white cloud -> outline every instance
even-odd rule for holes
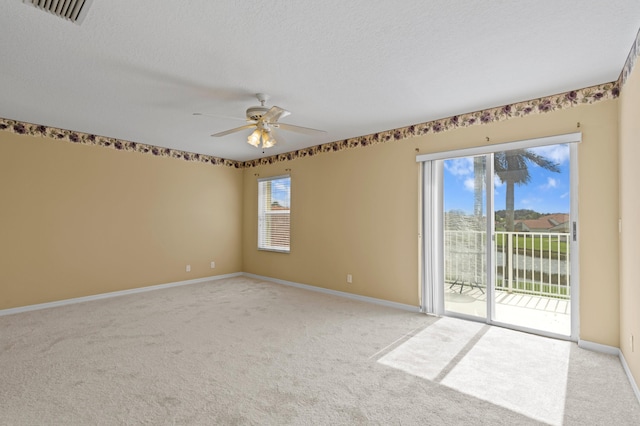
[[[465,176],[473,173],[473,162],[472,158],[467,157],[463,158],[446,160],[444,164],[445,169],[451,174],[455,176]]]
[[[543,185],[540,186],[540,188],[546,190],[559,187],[558,186],[558,182],[556,179],[549,177],[547,177],[547,183]]]
[[[569,146],[565,144],[566,145],[553,145],[534,148],[530,149],[531,151],[552,161],[560,165],[561,165],[569,161],[570,153]]]
[[[474,192],[475,188],[475,182],[474,178],[467,178],[466,180],[465,178],[464,184],[465,190],[472,192]]]

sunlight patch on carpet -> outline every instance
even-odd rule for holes
[[[484,324],[459,320],[450,318],[442,318],[378,360],[380,363],[432,381],[444,370],[465,346],[482,328]]]
[[[425,379],[431,380],[458,391],[503,407],[537,420],[559,426],[563,423],[571,343],[477,323],[450,318],[443,318],[379,359],[380,363]]]
[[[523,414],[535,419],[559,426],[563,420],[571,342],[556,340],[500,328],[492,327],[464,357],[441,382],[443,385]]]

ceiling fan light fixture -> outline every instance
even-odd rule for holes
[[[270,131],[273,129],[279,129],[297,132],[307,134],[326,133],[325,131],[293,125],[279,122],[278,120],[291,114],[290,112],[277,106],[266,107],[265,104],[269,97],[265,94],[259,93],[255,95],[262,105],[251,107],[246,110],[247,124],[224,131],[212,134],[213,137],[222,137],[230,134],[249,129],[254,129],[247,139],[247,143],[257,148],[270,148],[276,145],[277,141]],[[204,115],[200,113],[194,113],[194,115]]]
[[[276,142],[271,135],[270,132],[264,131],[263,130],[262,141],[262,148],[269,148],[274,146]]]
[[[255,147],[259,147],[260,143],[261,135],[261,130],[257,129],[248,137],[248,138],[247,142],[251,145]]]

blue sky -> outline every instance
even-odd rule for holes
[[[283,178],[279,179],[272,180],[272,201],[277,201],[281,206],[285,207],[289,207],[290,199],[290,178]]]
[[[530,150],[555,162],[559,165],[560,173],[551,172],[533,164],[529,165],[531,180],[528,185],[515,185],[515,209],[529,209],[542,213],[569,213],[570,202],[569,163],[569,145],[553,145],[544,147],[534,148]],[[472,157],[445,160],[444,167],[444,211],[462,210],[469,214],[473,213],[474,194],[473,189],[474,178]],[[494,194],[495,210],[505,209],[505,198],[506,186],[496,176]]]

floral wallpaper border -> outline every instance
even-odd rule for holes
[[[464,127],[502,121],[517,117],[522,117],[534,114],[545,113],[584,104],[590,104],[603,100],[618,98],[622,76],[618,81],[599,85],[555,95],[460,115],[344,140],[318,145],[295,151],[243,162],[140,143],[111,138],[7,119],[0,118],[0,130],[35,136],[42,136],[87,145],[95,145],[125,151],[131,151],[158,156],[239,168],[246,168],[313,156],[317,154],[373,145],[385,142],[402,140],[431,133],[438,133]]]
[[[458,128],[503,121],[508,119],[559,110],[585,104],[592,104],[599,101],[617,98],[633,69],[640,54],[640,31],[639,31],[617,81],[550,96],[459,115],[368,135],[328,143],[290,152],[243,162],[140,143],[111,138],[7,119],[0,118],[0,130],[35,136],[44,136],[59,140],[88,145],[95,145],[125,151],[133,151],[152,155],[227,166],[237,168],[246,168],[313,156],[321,153],[341,151],[347,149],[372,145],[385,142],[402,140],[431,133],[438,133]]]
[[[243,167],[252,167],[316,155],[322,153],[340,151],[347,149],[372,145],[385,142],[402,140],[431,133],[440,133],[458,128],[503,121],[513,118],[554,111],[585,104],[592,104],[599,101],[617,98],[620,92],[620,85],[617,81],[555,95],[465,114],[450,117],[368,135],[310,147],[305,149],[244,162]]]
[[[633,69],[640,54],[640,29],[617,81],[594,86],[555,95],[455,116],[373,134],[315,146],[300,150],[243,162],[242,167],[247,168],[316,155],[320,153],[340,151],[345,149],[371,145],[384,142],[401,140],[430,133],[438,133],[461,127],[497,122],[538,113],[544,113],[568,108],[582,104],[591,104],[599,101],[617,98]]]
[[[623,69],[619,78],[620,87],[623,87],[634,68],[637,60],[640,55],[640,29],[636,36],[636,38],[632,46],[629,54],[624,64]]]
[[[163,157],[168,157],[190,161],[209,163],[215,165],[223,165],[238,168],[242,168],[242,162],[211,156],[183,151],[140,143],[111,138],[90,134],[12,120],[8,119],[0,118],[0,130],[8,131],[14,133],[35,136],[43,136],[58,140],[87,145],[95,145],[125,151],[133,151]]]

